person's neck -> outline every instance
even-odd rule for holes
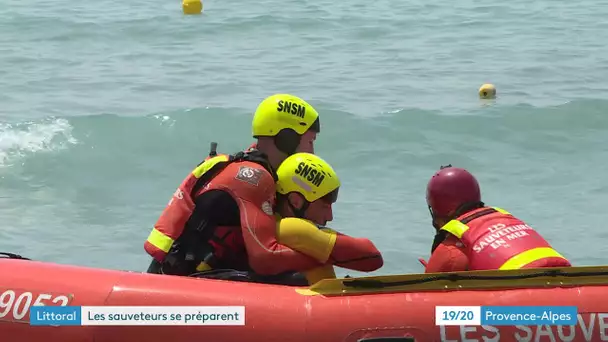
[[[276,214],[283,218],[296,217],[296,216],[290,207],[288,203],[288,199],[283,195],[279,195],[277,198],[277,203],[275,207]]]
[[[464,205],[453,213],[450,219],[455,219],[462,216],[466,215],[470,215],[473,212],[480,209],[485,208],[486,208],[483,202],[479,202],[481,203],[473,203]]]
[[[276,170],[283,161],[285,158],[279,153],[276,150],[273,146],[268,146],[268,142],[260,140],[257,144],[257,150],[267,155],[270,164],[273,169]]]

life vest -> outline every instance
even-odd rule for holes
[[[144,244],[144,248],[146,252],[159,262],[163,262],[177,239],[183,234],[185,227],[195,208],[195,198],[198,192],[214,178],[218,174],[231,163],[242,161],[249,161],[258,163],[264,166],[276,179],[276,175],[268,163],[266,155],[259,151],[251,148],[246,151],[242,151],[233,155],[219,154],[212,153],[202,162],[184,179],[163,211]],[[199,272],[206,267],[198,267]]]
[[[529,265],[544,265],[544,267],[565,267],[570,266],[568,260],[552,248],[548,242],[532,228],[503,209],[494,207],[483,207],[467,213],[449,222],[440,229],[457,237],[464,244],[469,262],[469,270],[504,270],[525,268]]]

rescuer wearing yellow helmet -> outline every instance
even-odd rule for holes
[[[286,157],[297,152],[314,152],[314,141],[320,130],[319,114],[311,105],[299,97],[288,94],[277,94],[264,99],[259,105],[253,116],[252,135],[258,141],[247,150],[231,155],[216,154],[214,147],[208,158],[197,166],[183,181],[160,216],[144,245],[145,251],[154,258],[147,272],[180,275],[191,275],[196,272],[224,269],[248,272],[272,279],[282,279],[285,274],[292,274],[319,266],[317,260],[278,243],[276,235],[277,230],[274,214],[276,169]]]
[[[267,154],[272,164],[276,168],[288,156],[298,152],[305,152],[314,153],[314,141],[320,130],[319,114],[311,105],[296,96],[284,94],[279,94],[268,97],[260,103],[254,115],[252,126],[253,137],[257,139],[257,149]]]
[[[334,278],[333,265],[358,271],[369,272],[379,269],[383,264],[383,259],[380,252],[368,238],[356,238],[339,233],[324,226],[333,219],[332,205],[337,201],[340,184],[339,177],[331,166],[320,157],[309,153],[296,153],[287,158],[277,169],[278,180],[276,184],[277,192],[277,202],[276,207],[277,213],[281,218],[278,229],[279,242],[314,258],[323,266],[315,269],[304,271],[310,284],[325,278]]]

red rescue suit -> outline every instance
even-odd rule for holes
[[[522,221],[500,208],[483,207],[469,212],[449,222],[440,229],[439,236],[444,235],[445,239],[434,249],[425,271],[427,273],[473,270],[502,270],[528,268],[559,267],[571,267],[570,262],[551,247],[549,243],[532,228]]]

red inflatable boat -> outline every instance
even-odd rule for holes
[[[608,341],[607,267],[581,267],[547,270],[465,272],[445,274],[422,274],[325,280],[306,288],[159,275],[71,266],[25,260],[2,258],[0,262],[0,342],[187,342],[198,341],[221,342],[351,342],[448,341]],[[35,304],[81,306],[245,306],[245,325],[238,326],[29,326],[30,307]],[[458,326],[440,327],[435,325],[435,307],[452,305],[480,306],[485,305],[578,305],[578,324],[574,326]]]

